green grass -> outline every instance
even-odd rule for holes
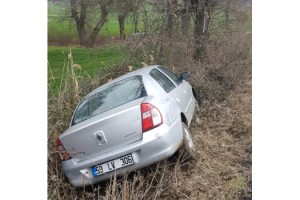
[[[82,47],[73,47],[72,52],[74,63],[80,65],[81,70],[76,70],[76,75],[80,78],[92,78],[99,74],[100,69],[105,66],[109,67],[118,64],[122,62],[124,55],[120,52],[122,52],[121,46],[114,45],[116,46],[108,46],[100,48],[89,49]],[[48,2],[48,41],[53,44],[66,45],[73,44],[78,42],[78,35],[74,21],[70,16],[69,4]],[[66,69],[68,65],[68,54],[70,50],[68,46],[64,46],[60,47],[56,46],[48,46],[48,81],[50,92],[56,94],[60,87],[60,83],[66,72]],[[99,38],[112,37],[119,37],[119,25],[116,13],[109,13],[108,20],[102,28],[98,36]],[[133,31],[133,24],[132,16],[128,16],[125,20],[125,29],[126,35],[130,35]],[[88,25],[92,28],[100,17],[98,13],[98,16],[89,15],[90,24]],[[138,23],[139,30],[142,30],[142,23]]]
[[[69,40],[76,39],[77,37],[76,28],[75,23],[70,19],[72,18],[67,18],[63,20],[61,20],[63,15],[65,15],[67,11],[66,12],[66,7],[62,4],[55,4],[51,2],[48,2],[48,40],[50,41],[65,40]]]
[[[74,47],[71,49],[74,63],[80,65],[80,69],[76,71],[76,75],[80,78],[92,78],[99,74],[99,70],[103,67],[108,66],[112,66],[122,62],[123,58],[122,50],[120,46],[108,46],[101,48],[88,49],[83,47]],[[70,47],[66,47],[48,46],[48,83],[55,94],[59,90],[60,84],[62,77],[66,71],[66,67],[68,66],[68,55],[70,51]]]

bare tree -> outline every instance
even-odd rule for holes
[[[96,37],[107,20],[108,12],[108,5],[112,2],[108,0],[70,0],[71,4],[71,15],[74,20],[76,24],[77,30],[79,36],[80,44],[89,47],[93,47]],[[95,9],[99,9],[99,7],[101,12],[101,16],[98,20],[93,28],[89,30],[87,26],[88,10],[92,8]]]
[[[166,32],[167,36],[171,38],[172,36],[174,25],[174,19],[175,11],[177,4],[177,0],[166,0],[164,1],[165,13],[164,31],[165,34]]]
[[[126,38],[125,29],[125,20],[127,16],[131,13],[135,13],[135,29],[137,29],[137,22],[138,24],[137,17],[137,11],[139,7],[142,0],[115,0],[111,7],[117,12],[119,25],[120,37],[121,39],[125,39]],[[135,30],[136,32],[138,31],[136,30]]]
[[[229,21],[229,17],[230,7],[232,0],[227,0],[225,10],[224,8],[225,20],[225,26],[227,30],[228,32],[229,30],[229,26],[230,22]]]
[[[191,2],[189,1],[183,1],[183,5],[182,3],[180,10],[181,22],[182,35],[185,37],[187,37],[189,33],[190,17],[191,17],[190,10],[189,10],[191,6]]]
[[[135,8],[132,12],[133,17],[133,21],[134,31],[132,32],[137,33],[139,32],[138,27],[138,21],[139,17],[138,6],[136,10]]]
[[[202,61],[204,56],[205,49],[205,43],[208,39],[208,34],[211,18],[212,9],[213,3],[212,5],[212,0],[191,0],[191,5],[195,15],[194,33],[195,49],[194,59],[200,61]]]

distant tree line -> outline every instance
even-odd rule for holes
[[[175,31],[179,20],[181,23],[180,27],[183,36],[189,36],[188,31],[193,28],[194,56],[194,60],[201,60],[205,54],[205,44],[208,39],[213,9],[217,6],[221,7],[225,13],[225,23],[228,23],[229,19],[229,10],[231,9],[231,5],[240,0],[227,0],[223,1],[219,0],[68,0],[70,3],[70,13],[72,18],[75,22],[79,38],[80,44],[92,48],[94,45],[96,38],[104,24],[107,22],[109,13],[113,12],[117,14],[119,25],[120,39],[126,39],[125,28],[125,19],[131,14],[133,17],[134,32],[138,32],[138,11],[141,10],[145,13],[143,17],[146,22],[151,16],[146,11],[145,6],[150,5],[157,8],[156,10],[157,14],[162,16],[158,23],[162,24],[160,28],[160,33],[169,38],[171,38],[178,32]],[[89,15],[92,11],[97,17],[97,21],[92,21]],[[147,31],[147,25],[145,24],[144,30]],[[161,55],[165,49],[161,48]],[[60,0],[51,0],[55,2]],[[193,24],[189,23],[192,21]]]

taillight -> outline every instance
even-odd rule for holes
[[[68,152],[66,151],[59,138],[58,137],[57,144],[57,149],[59,152],[60,157],[62,161],[64,161],[68,160],[72,158]]]
[[[156,107],[149,103],[142,103],[141,106],[142,122],[142,126],[143,132],[145,132],[156,127],[157,127],[163,123],[163,120],[160,112]]]

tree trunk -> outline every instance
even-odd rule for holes
[[[174,22],[173,18],[175,5],[173,4],[176,2],[170,2],[173,0],[165,0],[165,9],[166,11],[165,16],[164,29],[164,33],[167,34],[168,37],[171,38],[173,34],[172,35],[173,31],[173,20]]]
[[[74,20],[75,21],[78,34],[79,35],[80,45],[85,45],[86,43],[87,36],[87,32],[85,28],[86,20],[86,14],[87,6],[86,1],[82,0],[80,0],[80,2],[77,1],[79,0],[71,0],[71,13],[72,17]],[[77,9],[79,3],[80,5],[80,17],[78,14]]]
[[[87,34],[84,28],[77,28],[78,33],[79,35],[79,39],[80,45],[86,45],[87,43]]]
[[[182,11],[181,18],[181,31],[184,38],[187,38],[189,35],[189,28],[190,18],[190,14],[186,9]]]
[[[165,0],[164,3],[165,15],[165,19],[163,29],[162,41],[163,40],[167,38],[171,39],[173,35],[173,26],[174,20],[173,18],[177,0]],[[159,52],[157,59],[157,62],[159,65],[163,64],[162,62],[164,55],[165,50],[164,46],[164,42],[161,42]]]
[[[203,31],[204,23],[204,14],[202,11],[198,11],[196,14],[195,19],[194,38],[195,42],[195,50],[194,59],[199,61],[203,59],[204,43],[204,35]]]
[[[143,9],[143,15],[144,13],[143,20],[143,32],[146,33],[147,33],[148,29],[148,25],[149,27],[148,23],[148,19],[149,19],[147,11],[145,7]]]
[[[111,2],[100,4],[101,8],[101,17],[100,19],[90,33],[89,34],[86,30],[86,24],[87,10],[88,4],[89,2],[85,0],[80,0],[80,2],[77,1],[79,0],[71,0],[71,14],[76,24],[77,30],[79,36],[80,44],[92,48],[96,39],[96,37],[104,24],[107,20],[108,12],[108,4]],[[78,5],[80,5],[80,16],[78,13],[77,8],[78,10]]]
[[[229,14],[230,8],[231,0],[227,0],[225,10],[225,27],[228,33],[230,30],[230,20],[229,22],[230,18],[229,20]]]
[[[138,14],[136,10],[133,15],[133,21],[134,29],[134,33],[138,33],[139,32],[138,27]]]
[[[211,16],[210,18],[211,6],[211,1],[209,0],[205,0],[201,1],[193,1],[196,2],[195,7],[195,25],[194,30],[195,50],[194,59],[202,62],[205,54],[205,43],[207,42],[208,38],[208,32],[210,24]]]
[[[191,5],[189,1],[184,1],[184,6],[181,10],[180,16],[181,18],[181,29],[182,35],[184,38],[188,38],[189,34],[190,16],[191,18],[190,12],[189,14],[190,10],[189,9]]]
[[[102,5],[101,8],[101,16],[100,20],[99,20],[94,28],[90,34],[87,42],[87,47],[93,48],[96,38],[96,37],[107,20],[108,12],[108,5]]]
[[[126,38],[125,31],[125,25],[124,27],[125,21],[125,17],[127,16],[121,15],[118,16],[119,25],[120,35],[120,39],[122,39],[122,40]]]

